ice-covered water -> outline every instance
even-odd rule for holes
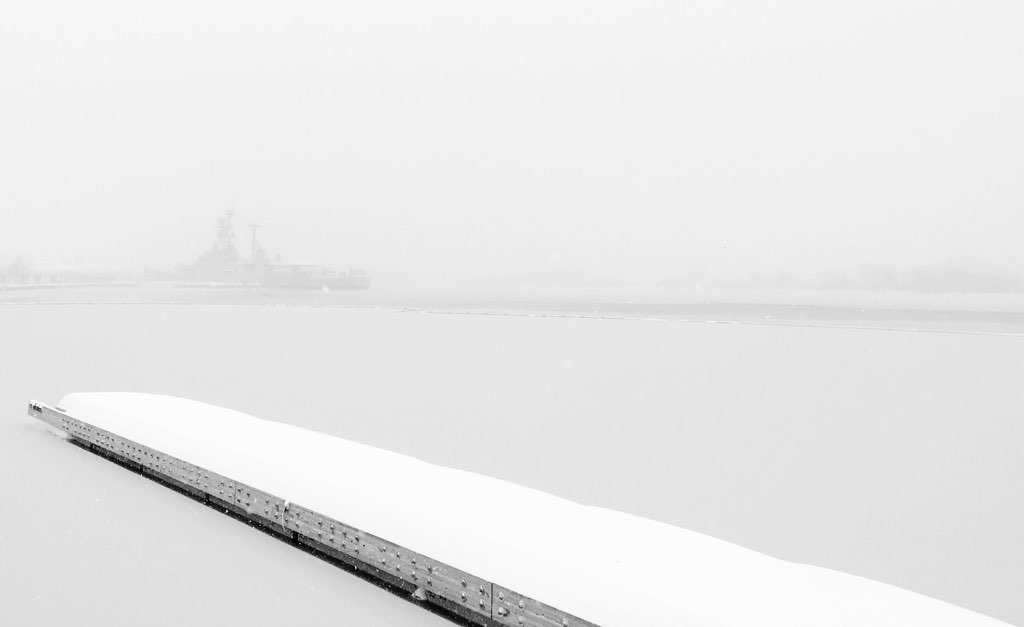
[[[22,414],[28,397],[52,401],[75,390],[136,390],[195,398],[535,487],[578,501],[611,507],[707,533],[780,557],[865,575],[1018,623],[1024,621],[1024,607],[1015,594],[1024,574],[1022,479],[1024,339],[1006,337],[583,319],[437,315],[342,308],[121,305],[0,306],[0,396],[4,409],[0,482],[8,514],[0,518],[0,560],[19,567],[2,569],[7,611],[24,622],[55,623],[73,611],[119,624],[228,620],[267,624],[293,619],[309,624],[337,623],[340,612],[357,612],[359,624],[428,624],[439,620],[315,559],[64,443]]]

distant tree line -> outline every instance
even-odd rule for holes
[[[766,289],[890,291],[929,293],[1024,293],[1024,275],[1008,270],[985,269],[953,264],[939,264],[902,269],[874,264],[867,264],[854,271],[832,271],[817,275],[797,274],[781,270],[770,272],[754,272],[745,277],[722,280],[708,273],[690,270],[662,283],[667,286],[678,287],[720,287]]]
[[[34,275],[31,263],[25,257],[17,255],[4,264],[0,264],[0,283],[27,283],[32,281]]]
[[[906,270],[872,264],[868,264],[853,272],[829,272],[819,278],[808,278],[781,271],[770,275],[753,274],[739,284],[745,287],[840,290],[895,291],[933,293],[1017,293],[1024,292],[1024,276],[1007,271],[985,270],[950,264],[942,265],[919,266]]]
[[[983,292],[1002,293],[1024,292],[1024,279],[1021,275],[1005,271],[985,270],[949,264],[945,265],[920,266],[906,271],[900,271],[891,267],[870,264],[863,267],[858,275],[833,274],[826,276],[820,286],[826,289],[857,289],[891,291],[932,292]]]
[[[124,272],[110,267],[71,263],[49,264],[36,264],[23,255],[16,255],[11,258],[0,258],[0,285],[78,284],[111,282],[125,276]]]

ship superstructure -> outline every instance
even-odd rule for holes
[[[279,254],[273,262],[257,240],[257,230],[263,226],[255,223],[247,225],[252,230],[249,260],[242,259],[235,244],[235,212],[234,207],[217,218],[215,229],[215,240],[211,247],[191,264],[179,267],[174,277],[191,282],[223,284],[282,289],[368,289],[371,283],[369,274],[363,270],[355,268],[340,270],[314,263],[292,263],[282,262]]]

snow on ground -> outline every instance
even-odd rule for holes
[[[275,540],[59,441],[23,414],[28,397],[53,401],[74,390],[134,390],[192,397],[549,491],[577,501],[627,511],[709,534],[788,560],[822,565],[878,579],[1020,624],[1024,615],[1015,587],[1024,576],[1021,443],[1022,346],[1017,338],[627,321],[448,316],[363,310],[260,307],[62,305],[0,307],[0,396],[4,408],[0,486],[6,501],[20,506],[0,521],[0,559],[22,569],[4,571],[1,589],[12,592],[8,612],[52,624],[76,606],[111,617],[120,603],[164,624],[238,616],[256,624],[278,623],[287,614],[314,625],[335,622],[333,611],[358,612],[361,624],[425,624],[437,619]],[[282,565],[276,577],[259,564]],[[274,608],[297,603],[296,615]]]
[[[886,585],[824,569],[791,564],[692,531],[601,508],[584,506],[537,491],[472,473],[431,465],[404,455],[277,422],[263,420],[232,410],[173,396],[131,393],[72,393],[58,403],[69,414],[99,428],[260,489],[502,585],[604,627],[631,627],[637,624],[673,624],[744,627],[754,624],[783,627],[810,626],[1000,625],[998,621]],[[660,593],[664,589],[686,591],[682,599]],[[659,582],[659,591],[651,590],[650,580]]]

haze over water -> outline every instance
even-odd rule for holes
[[[859,274],[869,264],[904,271],[935,265],[1023,275],[1024,83],[1013,78],[1024,55],[1024,6],[1006,2],[750,2],[706,3],[521,2],[504,7],[465,2],[306,3],[287,7],[264,3],[184,2],[157,8],[122,2],[31,2],[10,6],[0,26],[0,170],[0,257],[24,252],[40,260],[164,267],[191,260],[209,245],[214,217],[236,200],[242,221],[262,223],[261,241],[284,258],[369,268],[378,280],[413,282],[714,282],[782,272],[819,281],[831,272]]]

